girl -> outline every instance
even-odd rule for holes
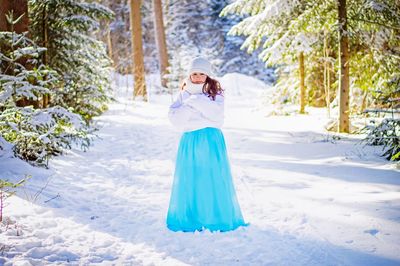
[[[184,131],[180,141],[176,161],[174,179],[167,218],[167,227],[174,231],[193,231],[207,229],[211,231],[224,231],[233,230],[240,226],[245,225],[237,199],[232,179],[230,167],[226,149],[224,137],[220,129],[223,123],[224,113],[224,102],[223,91],[219,82],[211,78],[211,65],[205,58],[195,58],[191,64],[189,76],[183,84],[177,100],[169,108],[169,118],[172,124]]]

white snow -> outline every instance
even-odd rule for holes
[[[152,94],[150,103],[131,101],[131,88],[120,87],[116,96],[119,102],[110,105],[110,110],[96,120],[101,129],[98,133],[100,137],[87,152],[74,149],[49,161],[50,169],[35,168],[4,153],[0,153],[0,178],[17,181],[26,174],[32,175],[26,186],[18,191],[18,195],[9,199],[5,212],[6,219],[0,229],[0,264],[9,265],[400,265],[400,175],[394,164],[379,157],[380,147],[364,147],[358,144],[359,138],[325,132],[323,126],[326,121],[325,110],[308,108],[309,115],[277,116],[266,116],[260,103],[270,88],[258,81],[240,74],[229,74],[220,79],[226,91],[226,118],[223,130],[226,139],[239,201],[245,218],[250,226],[226,233],[212,233],[208,231],[192,233],[173,232],[166,229],[165,222],[174,167],[174,159],[180,135],[168,122],[167,111],[171,96]]]

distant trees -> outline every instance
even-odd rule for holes
[[[255,76],[269,82],[273,81],[273,71],[264,68],[263,62],[254,55],[249,54],[245,51],[239,51],[242,37],[225,36],[230,26],[235,22],[230,19],[219,17],[219,12],[231,1],[225,0],[209,0],[205,1],[183,0],[170,0],[168,1],[142,1],[141,9],[142,21],[142,33],[144,66],[146,74],[159,72],[163,86],[167,85],[168,89],[178,89],[179,81],[185,74],[188,62],[195,56],[202,54],[212,60],[216,68],[216,74],[220,75],[230,72],[240,72]],[[110,32],[115,70],[122,74],[133,73],[132,51],[129,16],[130,4],[129,0],[101,0],[103,4],[110,7],[116,14],[115,18],[110,24]],[[158,44],[162,44],[162,38],[158,41],[159,32],[156,25],[155,12],[160,15],[162,10],[165,36],[166,49],[168,64],[166,64],[165,57],[160,61],[160,56],[164,53],[162,48],[158,48]],[[164,65],[167,65],[169,70],[166,76],[162,74]],[[153,84],[153,80],[149,80],[147,84]],[[107,35],[105,27],[103,36]]]

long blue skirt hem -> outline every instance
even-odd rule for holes
[[[225,143],[224,137],[220,129],[208,127],[194,131],[184,133],[181,138],[176,159],[174,178],[167,218],[167,226],[170,230],[175,231],[193,232],[207,229],[211,231],[229,231],[234,230],[240,226],[246,226],[237,199],[232,179],[231,171]]]
[[[177,231],[188,232],[203,231],[208,230],[212,232],[223,232],[232,231],[237,229],[240,227],[244,227],[249,226],[249,223],[244,223],[233,227],[224,227],[220,225],[205,225],[201,227],[195,228],[197,227],[186,228],[181,226],[169,225],[167,223],[167,228],[171,230],[172,231],[179,232]]]

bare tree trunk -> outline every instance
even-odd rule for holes
[[[304,57],[304,53],[302,52],[300,52],[299,57],[299,69],[300,87],[300,114],[304,114],[305,112],[305,76]]]
[[[327,111],[328,118],[330,118],[330,76],[329,57],[328,38],[328,32],[326,29],[324,32],[324,45],[323,49],[324,57],[324,83],[325,99]]]
[[[142,35],[141,12],[141,0],[130,0],[130,18],[132,41],[133,70],[134,80],[134,97],[138,96],[142,96],[145,101],[147,101],[147,95],[145,83],[144,60],[143,56]]]
[[[112,61],[112,65],[115,69],[115,66],[113,58],[113,47],[111,33],[110,21],[107,21],[106,24],[106,39],[108,56],[111,60]],[[114,8],[113,4],[118,4],[114,1],[108,1],[105,3],[102,4],[107,4],[107,6],[109,9],[114,10]],[[117,2],[119,2],[119,1],[115,1]]]
[[[350,129],[349,112],[349,49],[349,44],[347,30],[347,17],[346,0],[338,0],[338,9],[339,31],[339,55],[340,53],[339,62],[340,67],[339,84],[339,95],[340,99],[339,106],[339,115],[338,132],[344,132],[349,133]]]
[[[11,1],[7,0],[0,0],[0,31],[8,31],[9,29],[9,27],[6,19],[6,15],[9,10],[11,10],[10,5],[11,7]]]
[[[113,52],[112,48],[113,49],[111,37],[111,33],[110,22],[107,22],[107,39],[108,55],[110,59],[111,59],[113,63],[112,62],[113,67],[115,67],[114,65],[113,56]]]
[[[5,15],[12,11],[13,11],[13,16],[14,20],[24,14],[22,18],[18,23],[13,26],[13,32],[20,33],[28,31],[29,22],[28,11],[28,7],[27,0],[0,0],[0,31],[12,31],[11,26],[7,21]]]
[[[168,62],[168,57],[166,43],[165,33],[164,26],[161,0],[153,0],[154,20],[154,25],[156,32],[156,40],[158,51],[159,58],[160,76],[161,84],[163,87],[167,87],[167,79],[163,76],[168,73],[167,72]]]
[[[363,95],[361,108],[360,112],[364,112],[365,111],[367,107],[368,92],[369,91],[365,90]]]
[[[42,31],[43,29],[42,36],[43,41],[42,45],[43,47],[48,48],[48,15],[46,9],[47,9],[46,6],[45,6],[42,11]],[[43,96],[43,100],[42,102],[43,108],[46,108],[48,105],[50,101],[50,96],[51,95],[47,94]],[[48,50],[45,50],[43,53],[43,64],[46,65],[49,63],[48,56]]]

